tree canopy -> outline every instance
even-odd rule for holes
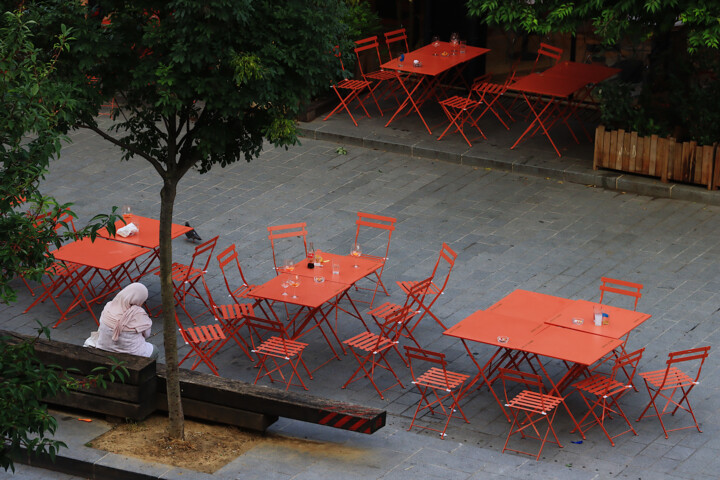
[[[583,2],[569,2],[565,0],[513,0],[509,1],[495,0],[467,0],[469,15],[476,16],[489,25],[498,25],[510,30],[521,30],[546,36],[550,32],[574,33],[582,26],[590,22],[595,33],[608,44],[616,43],[625,37],[641,41],[650,39],[653,35],[664,34],[678,28],[686,31],[688,51],[693,52],[702,47],[718,48],[720,44],[720,1],[682,2],[678,0],[590,0]]]

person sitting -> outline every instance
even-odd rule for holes
[[[159,351],[156,346],[146,341],[151,331],[152,321],[142,306],[148,298],[148,291],[145,285],[138,283],[132,283],[120,291],[104,308],[101,315],[96,347],[106,351],[131,354],[157,359]]]

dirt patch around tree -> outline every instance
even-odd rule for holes
[[[354,462],[363,458],[364,453],[360,450],[341,445],[270,434],[262,434],[248,431],[232,426],[198,422],[185,419],[185,441],[170,440],[167,436],[167,416],[154,415],[143,421],[118,424],[109,431],[89,442],[87,446],[117,454],[138,458],[145,461],[170,465],[206,473],[213,473],[233,460],[257,446],[270,444],[283,450],[288,454],[298,454],[303,456],[332,457],[336,460]]]

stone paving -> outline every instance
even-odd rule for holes
[[[552,178],[531,176],[365,148],[345,141],[347,156],[336,152],[339,143],[306,138],[288,150],[268,147],[259,159],[212,170],[208,175],[189,173],[180,186],[175,209],[176,223],[190,222],[204,239],[220,234],[216,253],[235,242],[248,280],[257,284],[274,276],[266,226],[305,221],[316,248],[339,253],[349,252],[357,210],[392,216],[398,219],[384,276],[394,302],[404,300],[394,281],[427,277],[445,241],[459,254],[446,291],[433,309],[449,327],[478,309],[484,309],[517,288],[574,298],[597,299],[601,275],[641,282],[645,287],[638,309],[653,316],[630,335],[629,349],[646,348],[640,371],[662,368],[668,351],[717,343],[720,302],[718,206],[601,189]],[[407,431],[418,396],[410,387],[408,370],[393,360],[407,388],[389,390],[383,401],[365,380],[339,389],[357,365],[350,355],[319,368],[309,386],[312,394],[387,409],[388,426],[369,436],[281,419],[270,430],[327,444],[326,454],[307,455],[265,447],[248,452],[211,476],[104,454],[83,446],[97,432],[82,432],[72,422],[61,422],[59,438],[69,442],[70,454],[127,470],[163,478],[295,478],[441,478],[445,479],[532,478],[589,479],[597,478],[712,479],[720,467],[718,354],[712,350],[700,383],[692,397],[704,434],[691,429],[672,433],[667,440],[655,419],[634,423],[639,435],[620,436],[613,448],[599,429],[590,430],[582,444],[562,411],[555,421],[564,449],[547,444],[539,461],[501,452],[508,425],[487,389],[469,394],[463,406],[470,423],[452,422],[445,441],[432,432]],[[119,152],[88,132],[76,132],[44,183],[43,191],[73,204],[81,222],[100,212],[129,202],[139,215],[158,216],[160,178],[144,160],[119,161]],[[57,315],[52,305],[42,304],[26,315],[21,312],[33,301],[18,281],[19,302],[1,308],[1,328],[31,334],[36,319],[51,325]],[[475,373],[460,343],[442,335],[442,330],[427,318],[418,336],[427,347],[447,353],[451,370]],[[215,359],[222,376],[252,382],[255,370],[230,343]],[[95,325],[90,315],[81,314],[53,329],[53,339],[81,344]],[[328,348],[320,335],[310,335],[307,359],[312,367],[328,359]],[[624,396],[622,404],[629,417],[635,419],[648,400],[644,390]],[[173,243],[175,261],[188,262],[195,245],[180,238]],[[208,283],[219,298],[226,292],[215,260],[208,273]],[[356,320],[339,317],[339,336],[346,339],[363,328]],[[159,304],[159,286],[155,278],[147,278],[151,304]],[[161,321],[154,322],[152,341],[162,348]],[[474,344],[473,351],[482,359],[490,355],[490,348]],[[571,410],[584,411],[575,393],[569,399]],[[553,374],[561,374],[562,365],[551,361],[546,365]],[[188,349],[178,340],[183,355]]]

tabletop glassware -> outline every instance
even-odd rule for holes
[[[359,244],[356,243],[352,245],[351,254],[355,259],[354,267],[356,268],[360,267],[357,264],[357,259],[361,254],[362,250]]]
[[[292,285],[294,288],[293,294],[292,298],[298,298],[297,294],[297,290],[298,288],[301,284],[300,277],[299,275],[295,275],[292,281]]]
[[[456,55],[459,42],[459,34],[455,32],[453,32],[450,37],[450,42],[452,46],[452,55]]]
[[[128,224],[132,222],[133,215],[131,206],[129,205],[123,205],[121,208],[121,214],[126,224]]]
[[[437,56],[438,54],[438,49],[440,45],[440,37],[436,35],[432,37],[431,43],[433,47],[433,56]]]
[[[283,290],[282,296],[288,296],[287,289],[290,286],[291,280],[288,278],[281,283]]]
[[[294,264],[292,260],[290,259],[285,259],[283,265],[283,270],[288,273],[293,271],[294,269]]]

